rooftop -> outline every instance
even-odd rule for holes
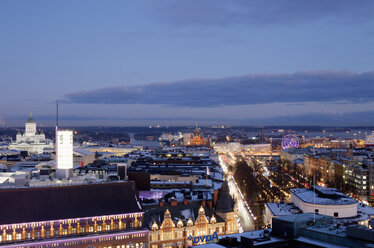
[[[200,202],[191,203],[187,205],[167,206],[159,207],[160,206],[154,207],[144,207],[145,214],[144,215],[144,228],[150,228],[154,220],[160,226],[164,219],[164,215],[167,209],[170,211],[172,220],[176,224],[180,218],[186,227],[187,219],[191,218],[192,221],[195,222],[198,216],[198,212],[200,207]],[[209,220],[214,214],[217,222],[224,222],[224,220],[207,207],[204,207],[205,214]]]
[[[337,189],[314,186],[315,191],[315,193],[313,189],[299,188],[295,188],[290,190],[292,194],[304,202],[313,204],[328,205],[346,205],[357,204],[358,202],[357,201],[338,191]]]
[[[113,183],[93,184],[53,187],[24,188],[4,189],[0,190],[0,198],[2,203],[0,206],[0,224],[10,224],[43,221],[89,217],[107,215],[141,212],[141,208],[137,200],[134,183],[126,182]]]
[[[266,207],[270,210],[273,216],[277,216],[290,215],[295,214],[300,212],[299,208],[297,208],[294,204],[290,203],[291,204],[281,203],[266,203]]]

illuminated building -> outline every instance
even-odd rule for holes
[[[208,146],[210,145],[209,138],[204,138],[202,133],[200,133],[200,131],[196,123],[196,127],[194,133],[193,133],[189,142],[189,145],[192,146]]]
[[[63,186],[28,188],[13,188],[0,190],[0,198],[2,203],[8,203],[0,205],[0,246],[13,247],[37,247],[41,248],[52,247],[94,247],[101,248],[106,247],[139,248],[146,247],[148,230],[142,228],[144,213],[140,206],[135,193],[135,186],[129,182],[92,184],[69,186]]]
[[[153,248],[168,247],[187,247],[198,244],[194,242],[194,238],[202,237],[208,235],[215,235],[219,236],[238,232],[236,228],[228,229],[228,223],[232,220],[225,220],[209,209],[202,206],[199,208],[197,213],[195,213],[196,209],[179,206],[167,209],[161,217],[164,221],[160,222],[154,220],[150,223],[151,225],[149,233],[149,247]],[[204,241],[198,243],[199,244],[207,243]],[[206,214],[208,210],[209,214]]]
[[[152,207],[148,210],[144,209],[145,213],[144,221],[146,226],[150,228],[149,235],[149,247],[153,248],[170,247],[187,247],[194,245],[206,243],[206,241],[201,241],[195,242],[202,237],[218,235],[217,236],[230,234],[238,232],[237,223],[237,216],[234,210],[234,201],[230,195],[227,183],[224,182],[219,194],[215,210],[212,210],[212,206],[204,207],[204,203],[198,208],[198,203],[186,205],[179,205],[167,207],[160,207],[158,208]]]
[[[56,133],[56,160],[57,164],[56,171],[56,177],[59,178],[71,178],[72,176],[73,164],[73,132],[70,130],[57,130]]]
[[[367,135],[364,143],[365,147],[369,147],[373,148],[374,146],[374,130],[371,135]]]
[[[39,133],[37,133],[36,122],[30,115],[30,118],[26,121],[25,126],[25,131],[22,135],[20,131],[19,130],[16,136],[16,141],[10,144],[9,148],[22,151],[26,151],[31,154],[39,154],[43,153],[43,149],[46,148],[53,148],[53,144],[45,139],[45,135],[42,131]]]

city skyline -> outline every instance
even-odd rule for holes
[[[374,122],[373,86],[374,76],[372,64],[374,56],[373,14],[374,2],[364,1],[359,4],[349,1],[233,1],[192,1],[176,4],[176,1],[143,1],[129,2],[113,1],[109,4],[102,1],[65,1],[61,3],[45,1],[5,1],[0,4],[0,26],[6,39],[1,39],[0,75],[3,93],[0,102],[0,125],[5,126],[21,126],[31,111],[37,122],[45,126],[54,125],[56,100],[61,101],[61,122],[66,125],[108,125],[141,126],[158,124],[165,125],[190,125],[197,121],[202,124],[257,125],[327,125],[331,126],[358,125],[367,126]]]

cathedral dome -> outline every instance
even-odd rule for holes
[[[30,118],[25,122],[28,123],[36,123],[36,122],[30,115]]]

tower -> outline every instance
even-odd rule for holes
[[[56,110],[56,145],[55,150],[56,148],[56,177],[60,179],[64,179],[71,178],[73,173],[73,131],[69,130],[62,130],[58,128],[58,103],[57,101]]]
[[[56,177],[60,179],[64,179],[72,177],[73,163],[73,132],[70,130],[61,130],[57,129],[56,134],[56,161],[57,165],[56,172]]]

